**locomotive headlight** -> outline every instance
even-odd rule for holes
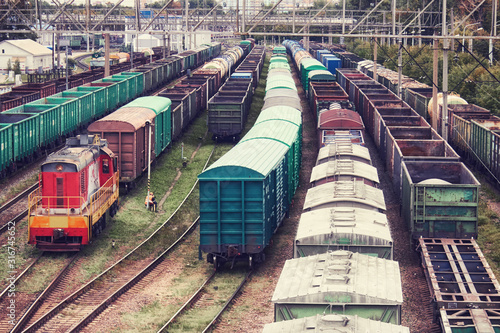
[[[63,171],[63,165],[62,164],[58,164],[57,166],[56,164],[56,170],[59,171]]]

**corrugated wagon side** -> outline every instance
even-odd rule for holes
[[[12,124],[0,124],[0,175],[7,174],[8,168],[12,166],[13,159],[12,136],[13,132],[12,131]]]
[[[425,237],[436,238],[477,238],[478,201],[480,184],[470,171],[460,162],[405,161],[402,165],[402,214],[404,219],[408,224],[413,238]]]
[[[231,260],[246,260],[250,262],[263,260],[263,250],[269,243],[272,235],[281,222],[282,216],[277,216],[280,203],[279,199],[283,197],[283,190],[288,191],[284,175],[287,171],[287,162],[285,158],[288,147],[284,144],[266,139],[257,139],[240,143],[205,171],[198,176],[200,184],[200,250],[207,253],[207,261],[213,263],[216,268],[225,262]]]

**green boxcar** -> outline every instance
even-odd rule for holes
[[[11,124],[12,132],[13,160],[22,162],[25,159],[30,157],[38,150],[40,141],[40,118],[38,114],[9,114],[5,113],[0,113],[0,125],[7,125]]]
[[[200,250],[207,253],[207,260],[216,264],[235,258],[240,254],[251,256],[260,255],[264,249],[269,243],[274,232],[281,223],[285,214],[276,214],[284,211],[283,207],[286,203],[288,196],[287,168],[288,164],[286,158],[289,149],[287,145],[277,141],[266,139],[257,139],[245,142],[241,142],[213,164],[199,176],[200,200]],[[256,261],[263,259],[256,257]]]
[[[297,91],[297,89],[295,83],[293,79],[287,75],[268,75],[268,77],[265,90],[266,92],[272,89],[278,89],[283,88],[290,89],[296,91]]]
[[[497,140],[495,140],[495,131],[498,131],[500,127],[500,118],[496,117],[492,117],[489,119],[471,119],[471,134],[470,141],[471,149],[475,155],[487,169],[498,169],[498,165],[500,162],[498,158],[500,154]]]
[[[415,240],[420,237],[429,238],[477,238],[478,202],[480,184],[464,164],[459,162],[407,161],[402,163],[403,182],[402,187],[402,214],[404,219],[408,224],[412,236]]]
[[[271,62],[269,66],[269,70],[276,69],[286,69],[290,71],[291,73],[290,65],[289,67],[288,63],[282,62]]]
[[[105,94],[106,108],[105,112],[110,112],[118,107],[119,100],[118,99],[119,94],[118,89],[118,85],[114,82],[103,82],[101,78],[100,80],[94,81],[88,84],[83,85],[82,87],[88,86],[93,87],[104,87],[105,91]]]
[[[75,88],[77,92],[87,92],[91,93],[91,99],[93,114],[93,120],[97,119],[101,117],[105,114],[107,110],[107,106],[106,87],[90,86],[82,86]]]
[[[61,109],[59,105],[51,104],[34,104],[30,103],[22,106],[16,107],[6,111],[3,113],[12,114],[38,114],[40,126],[39,133],[39,142],[41,147],[48,147],[54,144],[60,138],[61,118]]]
[[[131,81],[133,81],[135,86],[134,95],[133,99],[142,95],[144,91],[144,74],[139,72],[123,72],[119,75],[124,75],[131,76]]]
[[[289,122],[298,126],[298,135],[295,141],[292,145],[292,150],[293,156],[291,156],[294,164],[292,168],[293,172],[291,175],[290,184],[295,190],[299,184],[299,176],[301,164],[302,138],[302,113],[293,107],[285,106],[273,106],[261,111],[259,116],[255,123],[256,124],[273,120],[280,120]],[[289,197],[290,202],[293,195]]]
[[[154,133],[155,137],[155,155],[158,156],[162,152],[170,145],[172,136],[171,115],[171,100],[163,97],[150,96],[148,97],[142,97],[138,98],[124,106],[123,108],[130,107],[134,107],[141,108],[148,107],[156,113],[155,122],[155,129]]]
[[[86,125],[86,124],[90,123],[95,116],[93,99],[92,92],[78,91],[74,87],[72,89],[64,91],[52,96],[55,97],[70,98],[78,100],[78,105],[80,112],[80,126]]]
[[[283,46],[275,46],[273,49],[273,54],[286,54],[286,48]]]
[[[9,167],[13,161],[13,145],[12,147],[13,139],[13,130],[11,124],[0,124],[0,174],[5,174]]]
[[[305,58],[307,59],[303,59],[300,65],[301,77],[301,82],[305,92],[307,93],[309,89],[309,74],[311,71],[318,70],[327,70],[325,66],[319,61],[313,58]]]
[[[295,147],[300,146],[300,139],[301,117],[296,115],[297,110],[293,109],[285,118],[271,115],[272,110],[268,109],[263,111],[256,124],[238,144],[199,176],[200,184],[200,249],[208,254],[207,258],[211,263],[216,257],[224,261],[241,254],[260,260],[263,249],[268,245],[273,234],[285,216],[295,190],[295,177],[298,173]]]
[[[75,131],[79,128],[80,121],[80,117],[79,100],[75,98],[49,97],[46,97],[33,102],[28,104],[33,105],[58,105],[60,108],[59,114],[60,118],[60,129],[59,134],[63,136],[69,135]]]
[[[127,89],[127,93],[126,98],[127,98],[126,102],[128,102],[136,98],[137,91],[136,82],[136,75],[125,75],[119,74],[117,75],[113,75],[112,78],[115,79],[121,79],[126,81]]]
[[[429,102],[432,97],[432,87],[426,88],[404,88],[404,98],[405,102],[409,104],[409,106],[415,110],[420,115],[426,119],[429,119],[428,110],[428,106]]]
[[[117,88],[118,90],[118,94],[117,96],[118,100],[117,107],[124,105],[129,100],[128,85],[128,80],[125,76],[125,78],[111,78],[107,77],[102,79],[102,82],[109,83],[116,83]]]

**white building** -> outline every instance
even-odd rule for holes
[[[44,70],[48,70],[52,68],[52,51],[46,47],[30,39],[23,39],[19,40],[5,40],[0,43],[0,72],[7,72],[8,63],[10,59],[11,66],[13,69],[16,60],[19,60],[20,68],[23,73],[35,73],[40,68]]]

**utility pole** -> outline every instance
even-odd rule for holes
[[[188,31],[189,33],[188,24],[188,18],[189,4],[189,0],[185,0],[185,33],[186,31],[185,38],[184,47],[185,50],[189,49],[188,46]]]
[[[492,0],[492,23],[491,36],[494,37],[497,35],[497,27],[496,23],[497,19],[497,11],[498,5],[497,0]],[[489,58],[490,66],[493,66],[494,58],[493,38],[492,40],[490,37],[489,42]]]
[[[443,105],[441,118],[442,120],[442,131],[441,135],[446,142],[448,138],[447,128],[448,126],[447,120],[448,122],[448,100],[447,102],[448,94],[448,58],[449,44],[449,40],[445,38],[443,41],[443,88],[442,86],[443,99],[442,103]],[[447,10],[446,5],[446,1],[443,1],[442,22],[442,34],[444,38],[448,35],[447,26],[446,16]]]
[[[377,54],[378,48],[377,39],[375,36],[374,41],[374,58],[373,63],[374,61],[373,74],[373,79],[376,81],[378,81],[377,74]]]
[[[419,8],[418,21],[418,29],[420,37],[422,35],[421,20],[421,11]],[[422,38],[418,38],[418,47],[421,48],[422,46]]]
[[[392,10],[392,35],[395,36],[396,34],[396,0],[392,0],[391,4]],[[394,38],[392,42],[393,45],[397,44],[396,43],[396,38]]]
[[[105,59],[104,76],[106,77],[110,75],[110,62],[109,64],[110,56],[110,42],[109,33],[105,33],[104,35],[105,39]]]
[[[403,45],[402,47],[402,42],[401,38],[397,38],[399,48],[398,46],[398,97],[401,98],[402,98],[402,66],[402,51]]]
[[[87,35],[86,33],[87,39],[87,52],[89,52],[90,46],[90,32],[89,34],[90,26],[90,21],[91,17],[90,12],[90,0],[86,0],[86,27]]]
[[[433,112],[431,121],[432,127],[438,131],[438,121],[437,123],[438,115],[437,117],[438,111],[437,97],[438,91],[438,86],[437,88],[438,82],[438,47],[439,43],[437,39],[433,39],[433,77],[432,94],[432,98],[433,102],[432,107]]]

